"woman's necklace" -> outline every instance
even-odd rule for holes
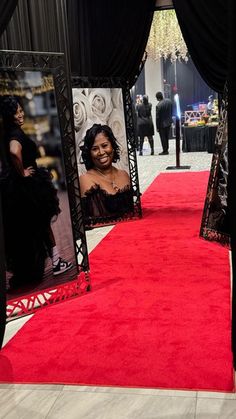
[[[118,191],[119,189],[118,185],[115,182],[114,177],[113,180],[110,180],[107,175],[104,174],[100,169],[96,168],[95,167],[96,172],[97,170],[101,176],[104,177],[106,181],[110,184],[115,191]]]

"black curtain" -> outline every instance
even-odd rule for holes
[[[18,0],[18,4],[7,28],[0,38],[0,49],[11,49],[29,51],[41,51],[64,52],[69,66],[71,62],[72,75],[100,77],[121,77],[127,80],[130,86],[134,84],[139,73],[139,67],[142,60],[149,33],[155,6],[155,0],[121,0],[115,3],[108,0],[39,0]],[[68,20],[63,19],[67,15]]]
[[[212,1],[200,0],[173,0],[173,3],[180,27],[189,52],[193,60],[195,65],[204,81],[215,91],[222,94],[227,74],[227,31],[228,27],[227,22],[227,0],[216,0]]]
[[[187,62],[177,60],[176,63],[171,62],[169,58],[163,61],[163,77],[170,86],[171,84],[172,90],[172,97],[175,93],[172,88],[176,82],[179,95],[180,99],[180,103],[181,111],[190,110],[190,106],[195,103],[201,102],[202,103],[207,103],[209,95],[213,95],[217,98],[217,95],[205,82],[201,77],[194,64],[190,56]]]
[[[66,29],[64,21],[66,17],[66,0],[18,0],[18,4],[6,29],[3,33],[0,39],[0,49],[4,49],[26,51],[63,52],[66,54],[68,49]]]
[[[7,26],[12,15],[15,9],[18,2],[18,0],[1,0],[0,5],[0,35],[1,35]]]
[[[154,12],[155,0],[121,0],[116,2],[108,0],[67,0],[68,20],[71,66],[72,74],[78,76],[109,77],[121,77],[128,81],[130,86],[135,83],[143,56],[149,33]]]

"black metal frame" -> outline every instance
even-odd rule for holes
[[[129,85],[127,81],[121,78],[109,77],[104,78],[88,77],[83,77],[74,76],[72,79],[72,88],[122,88],[124,114],[126,130],[127,145],[129,166],[130,176],[133,193],[134,214],[128,219],[139,218],[142,216],[141,202],[140,197],[141,195],[139,186],[138,173],[136,153],[136,147],[134,126],[134,122],[132,106],[132,102]],[[105,225],[110,224],[105,222],[104,222]],[[101,225],[93,225],[95,227]]]
[[[41,71],[45,73],[49,73],[53,75],[60,128],[65,170],[72,227],[72,231],[79,272],[83,271],[87,273],[89,269],[88,252],[84,225],[83,221],[79,185],[75,147],[74,126],[72,104],[72,94],[71,81],[66,67],[65,58],[63,53],[40,52],[5,50],[0,50],[0,69],[3,71],[15,72],[22,71]],[[70,291],[67,296],[65,291],[64,299],[71,296]],[[87,274],[86,281],[89,282],[89,274]],[[73,290],[73,296],[76,294]],[[54,285],[54,289],[58,287]],[[79,293],[79,285],[78,287],[78,295]],[[37,293],[42,295],[42,292]],[[89,290],[89,283],[87,288]]]
[[[226,84],[221,103],[220,118],[216,134],[215,145],[215,150],[213,154],[210,173],[202,218],[200,230],[200,236],[207,240],[219,242],[220,244],[229,248],[231,247],[230,239],[229,208],[227,203],[228,201],[228,175],[229,171],[228,166],[228,89]]]

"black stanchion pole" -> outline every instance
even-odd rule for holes
[[[176,123],[176,167],[179,167],[180,165],[180,122],[178,117],[177,116]]]
[[[179,116],[176,116],[176,123],[175,127],[176,137],[176,166],[169,166],[165,169],[167,170],[190,169],[191,166],[181,166],[180,163],[180,120]]]

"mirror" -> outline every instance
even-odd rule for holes
[[[75,138],[79,177],[82,201],[82,205],[85,227],[89,229],[132,219],[141,216],[140,198],[137,169],[131,101],[128,89],[127,90],[116,82],[109,80],[105,81],[97,80],[78,79],[74,78],[72,82],[73,109],[75,132]]]
[[[1,191],[3,199],[3,215],[6,264],[7,310],[8,317],[28,314],[39,307],[71,297],[89,289],[89,282],[87,248],[81,214],[81,207],[78,183],[77,164],[74,158],[75,152],[73,131],[71,121],[70,98],[62,54],[9,53],[1,51],[0,80],[1,149]]]
[[[220,243],[225,246],[230,247],[230,234],[229,213],[227,201],[228,201],[228,174],[229,170],[228,163],[228,94],[227,85],[226,85],[222,98],[219,124],[216,132],[215,149],[213,154],[211,167],[202,219],[200,231],[200,236],[210,241],[215,241]]]

